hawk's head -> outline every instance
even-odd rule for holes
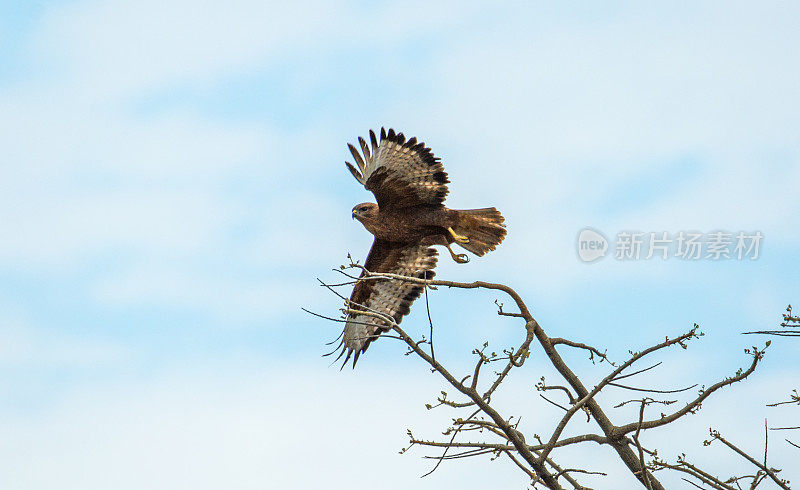
[[[357,219],[363,223],[371,221],[377,218],[379,208],[377,204],[373,203],[361,203],[352,208],[352,215],[353,219]]]

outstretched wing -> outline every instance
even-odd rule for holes
[[[362,273],[361,278],[355,285],[349,301],[348,309],[387,315],[399,324],[403,316],[409,313],[411,304],[421,295],[424,286],[396,279],[363,279],[367,273]],[[383,272],[428,279],[433,278],[438,254],[436,250],[424,245],[399,245],[381,240],[375,239],[364,266],[370,272]],[[380,333],[391,330],[390,326],[379,318],[366,314],[348,313],[341,344],[342,350],[337,359],[347,352],[343,367],[355,351],[353,367],[360,355]]]
[[[347,144],[359,169],[346,161],[346,165],[355,178],[374,194],[380,208],[399,208],[423,204],[442,204],[449,190],[446,185],[449,181],[441,163],[425,145],[413,138],[406,141],[404,133],[397,133],[391,128],[387,133],[382,127],[379,142],[374,132],[370,130],[371,147],[363,138],[359,138],[361,153],[351,144]]]

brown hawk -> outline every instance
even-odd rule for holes
[[[375,195],[377,203],[361,203],[352,208],[352,217],[359,220],[375,238],[364,265],[365,269],[373,273],[390,273],[421,278],[433,278],[438,254],[432,245],[444,245],[457,263],[468,263],[467,254],[456,254],[451,248],[452,242],[479,256],[495,249],[506,236],[504,217],[494,208],[451,210],[442,204],[448,192],[448,178],[440,162],[425,145],[414,138],[406,140],[403,134],[390,129],[387,133],[382,127],[379,141],[374,132],[370,131],[370,144],[359,137],[361,153],[352,145],[348,145],[358,168],[346,161],[347,167],[356,179]],[[353,366],[372,340],[392,328],[378,317],[357,313],[363,311],[387,315],[399,323],[404,315],[409,313],[411,304],[420,296],[424,286],[396,279],[359,280],[355,285],[347,306],[349,310],[340,345],[342,349],[337,360],[346,352],[345,365],[355,351]]]

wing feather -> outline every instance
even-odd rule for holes
[[[353,165],[348,162],[345,162],[347,167],[354,177],[360,182],[364,182],[364,178],[363,177]]]
[[[353,145],[348,143],[348,147],[350,150],[357,164],[360,168],[364,168],[365,166],[364,159],[363,161],[361,156],[357,150]]]
[[[375,153],[379,145],[375,134],[374,131],[370,130],[369,132],[370,136],[371,144],[373,152],[374,153]]]
[[[362,137],[359,137],[358,140],[361,147],[363,153],[367,160],[371,159],[371,154],[366,142]]]
[[[353,171],[355,167],[346,162],[356,179],[375,195],[379,206],[383,208],[399,208],[424,204],[441,204],[449,191],[446,185],[449,181],[440,160],[434,156],[430,149],[413,137],[407,140],[402,132],[396,132],[391,128],[386,132],[385,128],[381,128],[379,142],[374,132],[370,130],[371,152],[363,138],[359,138],[361,155],[352,144],[347,144],[361,173]]]
[[[392,279],[364,280],[357,282],[349,300],[349,309],[386,315],[398,323],[410,312],[411,304],[422,294],[423,286],[405,281]],[[432,278],[436,273],[432,270],[436,267],[438,252],[434,249],[422,244],[402,246],[376,239],[365,262],[365,268],[371,272],[384,272],[421,278]],[[392,329],[386,322],[374,316],[350,312],[343,333],[341,354],[347,353],[343,367],[354,353],[353,367],[362,352],[366,351],[370,343],[382,333]],[[362,273],[362,279],[367,273]]]

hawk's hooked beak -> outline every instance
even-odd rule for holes
[[[352,210],[352,219],[355,219],[357,214],[356,211],[357,210]]]

